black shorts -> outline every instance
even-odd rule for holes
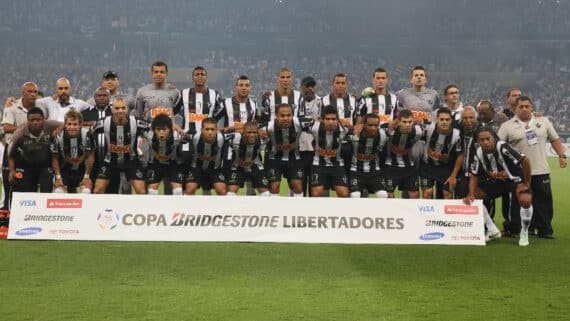
[[[127,180],[145,180],[144,170],[141,166],[129,167],[112,167],[108,165],[104,164],[101,165],[97,174],[97,179],[101,179],[110,180],[116,173],[125,172]]]
[[[386,166],[384,169],[384,182],[387,192],[393,193],[397,187],[401,191],[408,191],[415,192],[419,190],[418,173],[415,167],[408,168],[395,166]]]
[[[267,177],[269,180],[269,182],[280,182],[283,175],[285,174],[288,180],[292,180],[296,179],[301,180],[303,179],[304,173],[301,161],[296,160],[294,161],[282,161],[266,160],[265,166],[267,173]]]
[[[193,168],[187,172],[186,179],[186,184],[193,183],[200,185],[203,189],[207,189],[211,188],[214,184],[219,183],[226,183],[226,178],[223,172],[223,168],[215,169],[207,169],[205,170],[201,169]]]
[[[324,186],[328,187],[341,186],[348,186],[347,177],[344,167],[334,166],[335,167],[316,166],[312,166],[311,182],[311,186]]]
[[[386,190],[381,172],[377,171],[369,172],[370,173],[349,171],[349,182],[350,192],[354,192],[366,190],[370,193],[376,193],[377,191]]]
[[[465,176],[465,172],[460,172],[460,173],[457,177],[457,182],[455,190],[455,198],[457,199],[461,199],[467,196],[469,191],[469,184],[470,178],[469,176]]]
[[[483,177],[478,177],[478,185],[480,189],[484,191],[488,199],[494,199],[508,193],[513,193],[516,191],[516,187],[517,183],[510,181],[511,180],[505,181],[492,179],[488,179]]]
[[[159,183],[165,178],[169,178],[170,182],[173,183],[183,184],[185,177],[183,169],[175,164],[171,164],[151,163],[148,167],[146,173],[146,180],[148,184],[154,184]]]
[[[61,173],[62,180],[64,184],[68,189],[73,188],[77,188],[83,179],[85,173],[84,169],[72,170],[67,170],[63,169],[62,168]]]
[[[451,192],[449,185],[443,183],[450,177],[452,170],[448,165],[442,166],[433,166],[422,163],[420,166],[420,186],[424,189],[428,189],[433,187],[437,183],[441,184],[441,185],[445,191]]]
[[[265,170],[261,170],[256,166],[251,166],[249,171],[245,171],[244,168],[239,167],[236,169],[232,169],[228,177],[228,185],[236,185],[242,188],[246,180],[250,180],[252,183],[252,187],[257,188],[269,188],[269,181],[266,174]]]

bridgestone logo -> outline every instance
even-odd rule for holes
[[[53,222],[72,222],[74,221],[75,217],[70,215],[31,215],[29,214],[24,216],[24,221],[32,221]]]

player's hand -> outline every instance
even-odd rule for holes
[[[354,125],[353,130],[353,132],[355,136],[359,136],[363,129],[363,124],[356,124],[358,125]]]
[[[451,176],[444,182],[444,186],[445,184],[449,184],[450,189],[453,190],[455,189],[457,182],[457,181],[456,177],[452,176]]]
[[[464,204],[469,205],[474,201],[475,201],[475,198],[473,194],[470,194],[468,195],[464,198],[463,199]]]
[[[240,122],[234,122],[233,126],[236,132],[237,131],[241,132],[243,131],[244,123]]]
[[[560,169],[561,168],[566,168],[567,166],[567,159],[565,158],[559,158]]]
[[[83,179],[80,184],[81,187],[83,188],[92,189],[92,183],[90,179],[88,178],[83,178]]]
[[[398,127],[399,125],[399,121],[396,119],[389,122],[388,128],[392,130]]]
[[[266,130],[259,130],[259,134],[261,138],[266,139],[268,139],[268,134]]]
[[[66,127],[63,125],[58,126],[52,133],[52,136],[55,137],[59,135],[64,129]]]
[[[173,130],[175,131],[182,137],[186,134],[182,128],[178,125],[174,123],[173,124]]]
[[[499,112],[498,114],[497,112],[497,115],[499,122],[504,122],[508,120],[508,116],[504,113],[503,112]]]
[[[17,100],[17,98],[12,96],[13,97],[9,97],[6,101],[4,105],[4,108],[8,108],[12,106]]]
[[[14,171],[10,171],[9,174],[8,179],[8,183],[9,181],[10,185],[13,185],[15,183],[16,179],[16,172]]]
[[[349,118],[345,118],[340,120],[341,125],[347,128],[350,128],[352,126],[351,121]]]
[[[519,194],[526,191],[530,190],[530,187],[528,183],[518,183],[516,187],[516,194]]]

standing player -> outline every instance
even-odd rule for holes
[[[166,114],[172,119],[175,113],[175,107],[179,105],[180,97],[180,93],[174,85],[167,83],[168,72],[168,68],[167,64],[161,61],[156,61],[151,67],[152,79],[152,83],[138,89],[136,96],[135,116],[140,119],[144,120],[149,123],[159,114]]]
[[[139,138],[143,137],[148,128],[148,123],[137,119],[133,116],[128,115],[127,100],[120,96],[115,98],[112,109],[112,116],[107,117],[98,123],[94,129],[94,137],[102,133],[105,138],[105,154],[103,164],[101,164],[97,178],[95,182],[94,193],[101,194],[105,192],[110,182],[112,176],[124,171],[128,180],[137,194],[146,194],[144,175],[138,152],[138,144]]]
[[[407,109],[412,110],[416,123],[427,122],[431,122],[431,118],[433,111],[442,106],[441,105],[439,96],[435,90],[427,87],[426,88],[427,78],[425,67],[417,65],[412,69],[410,82],[413,87],[402,89],[396,93],[398,101],[398,108]]]
[[[55,120],[61,122],[63,122],[65,114],[71,109],[75,109],[81,111],[88,108],[90,106],[84,101],[71,96],[72,92],[72,88],[68,79],[64,78],[61,78],[56,81],[56,92],[55,97],[45,97],[36,101],[36,106],[41,108],[44,112],[47,120]]]
[[[220,129],[223,133],[230,132],[241,131],[245,123],[255,120],[255,115],[257,108],[256,102],[252,99],[249,96],[251,89],[250,79],[245,75],[240,75],[236,82],[236,95],[225,99],[223,103],[219,106],[222,110],[216,110],[214,113],[218,119],[222,119],[224,128]]]
[[[300,92],[292,89],[293,73],[288,69],[284,67],[279,69],[277,74],[278,88],[275,90],[265,92],[262,98],[261,109],[257,116],[260,122],[265,123],[275,118],[276,111],[276,107],[281,104],[287,104],[291,105],[292,109],[296,110],[296,104],[300,98]]]
[[[268,178],[270,182],[270,191],[273,196],[278,196],[280,191],[280,184],[283,174],[286,174],[289,186],[293,191],[293,197],[303,197],[302,185],[303,171],[300,162],[299,140],[302,129],[299,120],[293,117],[293,110],[291,105],[287,104],[279,104],[276,108],[275,119],[269,122],[263,135],[268,137],[265,156],[265,167],[268,172]]]
[[[373,92],[367,92],[364,90],[359,102],[357,113],[357,123],[362,123],[364,117],[368,114],[372,113],[378,115],[381,125],[391,122],[394,118],[397,104],[397,98],[395,94],[388,92],[387,87],[389,80],[388,72],[382,68],[375,68],[372,78],[373,88]]]
[[[456,179],[463,162],[463,154],[460,134],[460,130],[452,127],[451,113],[449,109],[443,107],[438,109],[436,116],[436,122],[429,125],[425,130],[424,137],[426,146],[423,160],[420,164],[420,184],[422,188],[423,198],[430,199],[433,197],[433,188],[435,183],[440,183],[443,188],[443,195],[445,199],[452,199],[454,190],[456,185]]]
[[[184,171],[181,157],[180,142],[177,132],[173,131],[172,120],[166,115],[162,114],[155,117],[152,122],[151,127],[151,131],[148,132],[147,137],[150,151],[149,163],[147,168],[146,179],[148,186],[148,194],[153,195],[158,195],[158,190],[160,183],[164,178],[168,178],[174,195],[182,195],[182,186],[184,182]]]
[[[92,185],[90,174],[92,170],[94,161],[94,144],[92,136],[88,128],[82,127],[82,114],[73,109],[66,113],[63,131],[53,138],[51,147],[52,157],[52,166],[55,174],[54,191],[59,192],[77,193],[77,187],[81,187],[81,193],[91,193]]]
[[[363,190],[375,193],[377,198],[387,198],[388,194],[384,185],[380,167],[382,158],[381,152],[388,139],[384,130],[380,128],[380,120],[377,114],[371,113],[365,116],[362,124],[355,125],[352,140],[352,160],[349,172],[350,192],[350,196],[354,198],[360,198]]]
[[[227,150],[224,135],[218,132],[216,119],[209,117],[202,121],[200,133],[193,135],[191,143],[192,147],[192,159],[190,167],[186,177],[185,192],[189,195],[194,195],[197,189],[201,186],[212,186],[218,195],[227,195],[226,179],[223,172],[222,163],[224,157],[223,153]]]
[[[422,130],[419,125],[414,125],[413,113],[409,110],[405,109],[398,112],[397,126],[388,130],[388,140],[386,146],[386,158],[384,168],[384,175],[387,192],[389,198],[394,198],[394,192],[397,187],[403,192],[406,191],[410,199],[415,199],[419,198],[418,172],[417,167],[412,156],[412,147],[422,138]]]
[[[463,200],[467,205],[476,199],[496,198],[507,192],[513,192],[521,208],[519,212],[522,225],[520,231],[519,246],[529,246],[528,231],[533,214],[532,197],[530,188],[531,176],[530,162],[525,155],[519,153],[507,143],[496,140],[496,135],[488,128],[482,127],[477,131],[476,136],[479,146],[476,150],[475,157],[471,167],[471,176],[468,196]],[[490,217],[485,215],[486,225],[489,230],[490,238],[499,237],[500,233],[496,227],[492,229]],[[484,213],[487,210],[483,207]]]
[[[269,189],[269,182],[261,160],[261,142],[258,131],[257,123],[254,121],[248,121],[243,126],[243,133],[236,133],[232,141],[233,155],[230,174],[228,180],[228,195],[236,195],[241,187],[244,187],[244,180],[251,180],[253,188],[257,189],[258,193],[263,196],[270,196]]]
[[[347,134],[347,129],[339,123],[337,108],[331,105],[328,105],[323,108],[323,115],[321,121],[314,124],[311,129],[314,140],[315,152],[312,169],[311,184],[311,196],[320,198],[325,186],[331,186],[336,192],[338,197],[349,197],[349,191],[347,181],[347,176],[343,159],[341,156],[341,146]]]

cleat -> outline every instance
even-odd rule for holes
[[[529,245],[528,234],[527,232],[522,232],[520,233],[519,246],[527,246]]]
[[[502,237],[502,235],[501,231],[497,230],[494,232],[487,231],[485,234],[485,238],[486,242],[488,242],[494,239],[498,239]]]

